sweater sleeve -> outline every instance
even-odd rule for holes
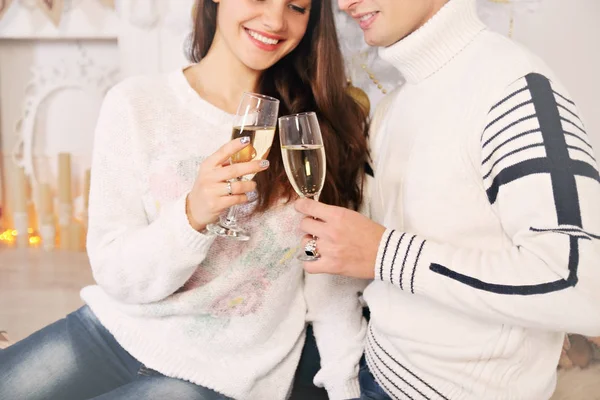
[[[368,282],[361,280],[338,276],[305,274],[305,296],[308,310],[307,315],[307,321],[312,323],[314,333],[321,360],[320,369],[314,379],[315,386],[326,388],[330,400],[346,400],[360,397],[360,388],[358,380],[359,364],[364,348],[364,340],[366,332],[366,323],[362,313],[362,307],[359,297]]]
[[[89,224],[87,240],[87,249],[94,277],[98,285],[117,300],[128,303],[148,303],[160,300],[172,294],[187,281],[204,258],[213,239],[194,230],[188,223],[185,207],[185,195],[161,208],[159,216],[150,223],[143,205],[138,163],[142,146],[135,139],[134,113],[126,92],[121,88],[121,84],[110,90],[103,102],[95,134],[89,205]]]
[[[600,179],[593,151],[575,105],[560,87],[539,74],[529,74],[511,85],[501,99],[489,112],[487,125],[481,137],[482,185],[510,245],[495,251],[472,248],[461,248],[445,243],[438,243],[410,233],[387,230],[382,239],[375,269],[376,279],[391,282],[402,290],[427,296],[463,312],[498,322],[539,329],[596,336],[600,335]]]
[[[362,280],[329,275],[317,275],[305,274],[305,295],[308,311],[306,320],[312,324],[321,359],[321,368],[314,380],[315,385],[326,388],[330,400],[360,398],[360,388],[358,380],[358,365],[364,350],[364,341],[366,333],[366,322],[362,315],[363,307],[360,297],[369,282]],[[364,193],[369,193],[373,174],[370,162],[365,165],[365,175],[362,188]],[[358,212],[369,217],[370,209],[369,197],[365,196]]]

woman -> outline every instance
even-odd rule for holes
[[[358,297],[363,283],[326,276],[306,276],[293,254],[301,239],[298,227],[301,217],[293,210],[294,193],[285,176],[280,151],[271,151],[267,162],[254,161],[227,167],[227,159],[248,144],[236,139],[224,145],[231,133],[232,115],[244,90],[258,92],[281,99],[280,114],[315,110],[320,118],[328,160],[327,181],[321,199],[326,203],[356,208],[361,204],[362,167],[366,159],[365,114],[345,92],[345,81],[329,0],[200,0],[198,4],[191,51],[192,66],[167,75],[129,79],[112,89],[105,100],[97,127],[94,151],[88,241],[88,252],[97,285],[82,289],[85,307],[0,353],[0,399],[284,399],[288,394],[303,345],[306,320],[312,321],[321,355],[321,369],[314,381],[326,388],[331,399],[359,398],[357,374],[365,328]],[[207,235],[205,227],[234,204],[243,204],[239,222],[250,230],[252,240],[242,243]],[[228,194],[227,180],[250,173],[258,173],[254,182],[235,182]]]

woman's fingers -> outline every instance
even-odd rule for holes
[[[222,165],[228,161],[231,157],[246,147],[250,144],[250,137],[241,137],[243,138],[233,140],[227,143],[220,148],[214,153],[208,157],[204,160],[204,164],[212,168],[218,167]]]
[[[246,193],[256,191],[256,182],[252,181],[233,181],[231,182],[219,182],[213,185],[212,191],[215,195],[220,196],[226,196],[246,194]],[[231,188],[231,194],[229,192]]]
[[[256,160],[250,162],[235,164],[227,166],[214,170],[214,173],[211,178],[214,181],[219,182],[226,181],[239,178],[248,175],[253,175],[265,170],[269,167],[269,160]]]

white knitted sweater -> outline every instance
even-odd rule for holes
[[[261,215],[248,217],[253,205],[241,207],[240,222],[249,229],[253,239],[244,243],[204,235],[191,228],[185,215],[185,198],[193,183],[202,160],[228,141],[231,133],[232,116],[206,102],[195,93],[180,70],[168,75],[132,78],[113,88],[106,97],[98,123],[95,139],[89,213],[88,253],[97,285],[82,289],[82,297],[102,323],[125,349],[146,366],[168,376],[191,381],[237,399],[284,400],[288,394],[303,345],[306,320],[312,321],[322,359],[321,370],[314,381],[326,387],[331,399],[347,399],[359,396],[357,374],[366,328],[358,296],[365,283],[328,276],[305,276],[300,263],[293,257],[302,235],[298,228],[301,217],[290,204],[282,204]],[[272,151],[279,151],[276,142]]]
[[[595,336],[600,333],[600,175],[588,135],[574,100],[547,66],[523,47],[486,29],[476,15],[475,0],[452,0],[420,29],[394,45],[379,51],[382,58],[395,65],[407,82],[382,103],[376,115],[372,139],[375,179],[372,200],[373,218],[388,228],[381,242],[373,282],[364,293],[372,315],[366,354],[368,365],[382,387],[396,399],[542,400],[550,397],[555,386],[556,370],[565,331]]]

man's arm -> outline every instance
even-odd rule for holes
[[[488,126],[482,136],[482,177],[490,203],[513,246],[497,251],[462,248],[432,241],[414,234],[389,230],[357,214],[306,201],[296,203],[299,210],[323,221],[303,220],[303,230],[319,236],[319,250],[323,256],[323,262],[306,265],[308,272],[325,272],[364,277],[387,281],[405,291],[426,296],[463,312],[503,323],[555,331],[562,331],[598,336],[600,332],[600,179],[593,153],[574,104],[562,91],[541,75],[532,74],[515,83],[490,111]]]

